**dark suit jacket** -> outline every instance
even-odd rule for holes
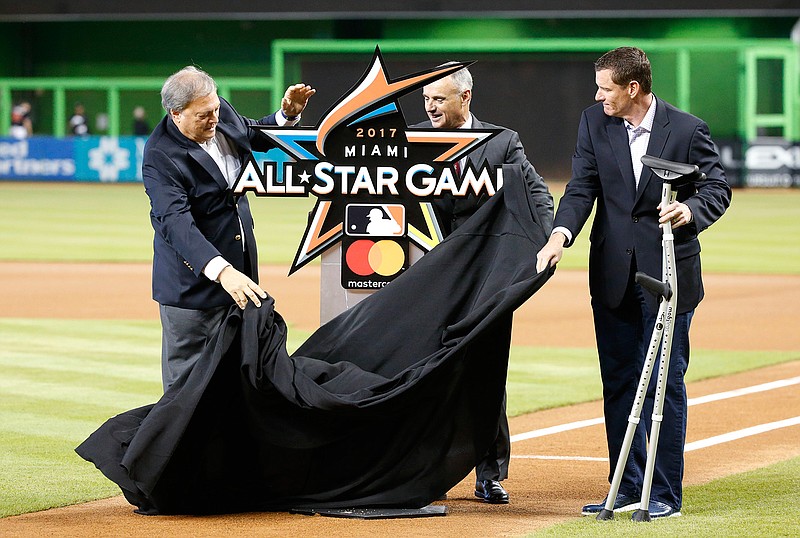
[[[619,306],[625,294],[634,257],[637,269],[661,280],[662,273],[662,249],[657,207],[661,198],[662,181],[647,167],[643,168],[638,190],[635,184],[627,133],[622,119],[605,115],[600,102],[584,110],[581,118],[576,148],[572,161],[572,177],[559,204],[554,225],[566,227],[575,238],[588,218],[596,199],[597,205],[590,236],[590,290],[593,297],[612,309]],[[677,189],[677,199],[691,208],[694,222],[674,229],[674,245],[677,263],[678,294],[678,313],[686,312],[694,308],[703,297],[698,234],[717,220],[730,204],[731,191],[705,122],[658,99],[647,154],[677,162],[697,164],[706,177],[705,181]],[[656,306],[655,298],[648,297],[651,306]]]
[[[146,143],[143,160],[143,181],[151,206],[150,218],[154,229],[153,280],[153,298],[160,304],[193,309],[202,309],[233,304],[232,299],[220,284],[210,281],[201,271],[212,258],[221,255],[238,270],[244,272],[257,281],[257,252],[252,219],[247,198],[233,195],[217,165],[205,150],[182,134],[167,115],[156,127]],[[265,151],[272,146],[249,126],[253,123],[276,125],[274,114],[256,121],[240,116],[226,100],[220,99],[220,118],[217,129],[227,137],[243,164],[252,149]],[[249,261],[246,265],[241,234],[243,228]]]
[[[536,210],[545,231],[549,236],[553,220],[553,199],[547,186],[528,159],[517,132],[504,127],[480,121],[473,115],[473,129],[502,129],[500,133],[467,155],[467,160],[477,168],[485,161],[492,167],[506,164],[519,165],[532,201],[532,205]],[[447,197],[436,201],[434,205],[441,219],[444,234],[448,235],[470,217],[488,199],[488,195],[482,194],[479,198],[472,194],[464,198]],[[432,128],[431,122],[425,121],[413,127]]]

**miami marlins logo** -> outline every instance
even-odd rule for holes
[[[365,235],[367,218],[373,218],[372,229],[393,230],[387,236],[393,241],[400,235],[427,253],[443,239],[433,208],[433,200],[443,196],[493,195],[502,185],[502,168],[492,169],[485,163],[479,167],[468,166],[461,175],[456,173],[454,163],[495,135],[497,130],[421,129],[408,127],[397,102],[400,97],[467,66],[472,62],[453,63],[393,80],[389,79],[380,51],[377,47],[371,64],[358,83],[327,111],[315,128],[251,126],[267,136],[291,158],[283,163],[265,162],[262,169],[251,154],[234,187],[234,193],[254,192],[257,196],[306,196],[313,193],[318,198],[289,273],[293,273],[342,239],[344,235]],[[367,249],[374,253],[401,252],[383,240]],[[391,272],[395,264],[386,264],[385,254],[382,261],[372,265]],[[344,226],[349,217],[354,223],[349,233]],[[387,222],[397,217],[405,220],[390,226]]]

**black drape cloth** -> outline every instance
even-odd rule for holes
[[[552,272],[535,273],[536,254],[547,240],[516,169],[505,169],[505,186],[465,224],[393,282],[320,328],[292,356],[286,352],[286,326],[270,297],[259,309],[251,305],[243,312],[232,306],[217,335],[210,342],[206,355],[155,404],[123,413],[107,421],[75,450],[117,484],[139,512],[149,514],[191,514],[277,510],[293,508],[422,507],[439,497],[470,473],[496,437],[507,372],[513,311],[543,285]]]

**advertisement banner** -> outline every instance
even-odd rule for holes
[[[4,179],[25,180],[75,180],[75,168],[74,147],[72,139],[59,139],[47,137],[36,137],[25,139],[4,138],[0,140],[0,177]]]
[[[129,181],[141,181],[142,157],[146,138],[129,136],[117,137],[89,137],[75,139],[74,143],[75,171],[76,181],[97,181],[106,182]]]
[[[800,187],[800,143],[790,142],[781,138],[761,138],[746,145],[739,141],[718,140],[719,151],[722,165],[725,169],[729,184],[735,187],[776,187],[780,188],[795,187]]]
[[[141,181],[142,156],[146,137],[123,136],[119,137],[92,136],[80,138],[60,138],[39,136],[24,139],[0,138],[0,179],[18,180],[51,181],[123,182]]]

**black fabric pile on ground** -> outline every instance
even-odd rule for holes
[[[536,274],[536,253],[547,241],[515,169],[505,169],[505,186],[459,229],[389,285],[318,329],[293,355],[286,352],[286,326],[270,297],[259,309],[251,305],[243,312],[232,306],[218,334],[211,341],[203,361],[153,405],[131,410],[109,420],[75,450],[120,486],[127,499],[144,514],[194,514],[279,510],[294,508],[421,507],[440,497],[468,474],[495,438],[505,386],[513,312],[545,283],[553,271]]]

